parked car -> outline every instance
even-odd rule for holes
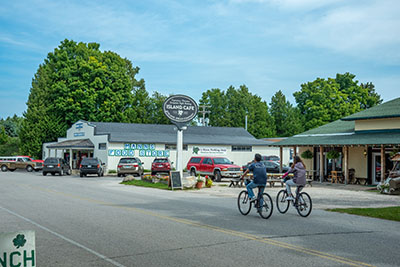
[[[193,177],[199,174],[204,175],[208,175],[213,178],[217,181],[221,181],[221,178],[225,177],[230,178],[235,178],[240,177],[242,170],[240,166],[236,165],[227,158],[223,157],[198,157],[192,157],[189,161],[187,165],[187,169]]]
[[[104,168],[105,164],[101,162],[101,160],[97,158],[83,158],[80,164],[80,177],[86,176],[89,174],[97,174],[99,177],[104,175]]]
[[[63,174],[71,175],[71,170],[70,166],[63,158],[53,157],[48,157],[44,162],[43,170],[42,172],[45,177],[50,172],[53,176],[57,173],[61,176],[65,175]]]
[[[0,167],[3,172],[10,171],[14,171],[17,169],[26,169],[26,171],[31,172],[36,169],[40,170],[42,168],[43,164],[41,163],[32,161],[29,157],[13,156],[9,156],[5,157],[0,157]]]
[[[143,165],[140,159],[138,158],[132,157],[130,158],[121,158],[117,166],[117,171],[118,177],[123,176],[130,174],[140,176],[142,176],[144,171]]]
[[[44,160],[35,159],[29,156],[18,156],[18,157],[30,159],[30,161],[34,162],[36,163],[36,167],[33,169],[37,172],[43,169]]]
[[[276,162],[272,161],[261,161],[266,167],[267,173],[280,173],[280,164]],[[286,173],[289,169],[290,168],[286,166],[282,166],[282,173]],[[248,163],[247,165],[243,166],[243,172],[246,171],[249,165]]]
[[[272,155],[268,155],[270,156],[262,156],[261,162],[262,161],[271,161],[279,163],[280,162],[280,158],[278,156]]]
[[[170,172],[172,163],[170,162],[169,158],[155,158],[153,162],[152,161],[151,174],[154,175],[158,172]]]

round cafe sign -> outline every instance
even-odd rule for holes
[[[189,122],[197,115],[198,109],[197,103],[191,98],[187,96],[183,95],[173,95],[166,99],[163,105],[163,111],[167,118],[169,118],[172,122],[179,123],[185,123]]]

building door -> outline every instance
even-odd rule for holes
[[[371,172],[372,176],[372,184],[376,184],[380,183],[381,179],[381,154],[376,152],[373,152],[372,155],[372,168]],[[390,152],[386,152],[385,157],[386,164],[385,176],[383,177],[387,178],[389,172],[393,167],[393,163],[390,159]]]
[[[380,153],[372,153],[372,168],[371,172],[372,176],[372,184],[377,184],[380,182],[381,178],[381,157]]]

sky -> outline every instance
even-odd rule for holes
[[[102,51],[111,50],[132,61],[134,65],[141,68],[137,78],[144,78],[149,93],[157,91],[163,94],[186,94],[199,101],[202,92],[214,88],[226,89],[231,85],[236,87],[245,84],[253,94],[257,94],[269,103],[273,95],[280,89],[294,105],[293,92],[301,90],[301,84],[320,78],[334,77],[338,73],[352,72],[360,83],[372,82],[384,101],[399,97],[400,69],[400,0],[221,0],[182,1],[168,0],[129,1],[115,0],[78,1],[48,0],[2,0],[0,6],[0,119],[14,114],[21,115],[25,111],[33,77],[39,65],[43,63],[48,53],[52,51],[66,38],[79,42],[98,42]]]

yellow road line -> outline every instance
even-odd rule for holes
[[[352,266],[362,266],[375,267],[374,265],[338,256],[330,254],[324,252],[303,247],[290,244],[285,242],[279,241],[269,238],[261,238],[255,235],[245,233],[210,225],[200,223],[193,221],[173,217],[159,214],[149,211],[132,207],[128,207],[117,205],[99,200],[88,198],[83,197],[76,195],[45,188],[34,186],[26,185],[22,185],[29,187],[42,191],[56,194],[61,195],[72,198],[82,200],[87,202],[109,206],[118,208],[139,213],[146,215],[180,223],[193,226],[200,228],[211,230],[246,239],[268,244],[274,246],[288,249],[319,257],[340,263]]]

